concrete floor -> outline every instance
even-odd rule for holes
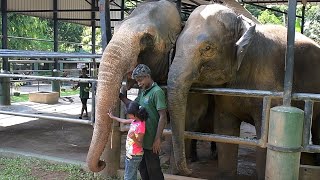
[[[59,121],[13,116],[0,114],[0,155],[20,154],[21,155],[37,157],[44,159],[70,163],[79,164],[85,167],[85,162],[91,139],[93,128],[91,125],[78,124]],[[77,95],[58,99],[60,103],[52,105],[28,102],[18,103],[14,103],[10,106],[0,106],[0,110],[47,115],[52,115],[58,117],[78,118],[81,107],[81,103]],[[210,154],[208,142],[200,142],[198,148],[199,162],[189,164],[194,171],[194,177],[212,179],[217,171],[217,161],[208,159],[208,155]],[[255,164],[252,158],[254,151],[252,148],[240,148],[239,155],[239,163],[238,167],[239,175],[243,177],[238,179],[255,179],[255,171],[254,173]],[[162,164],[168,164],[170,153],[170,143],[167,139],[162,144],[162,151],[160,158]],[[246,125],[244,131],[249,136],[255,136],[251,126]],[[121,154],[121,166],[123,169],[123,162],[125,151],[124,145]],[[180,179],[176,176],[167,176],[166,179]],[[88,110],[91,111],[91,98],[88,102]],[[90,120],[90,112],[88,119],[83,119],[84,122]],[[122,137],[122,144],[124,141],[126,132]],[[185,180],[185,177],[179,177]]]
[[[93,128],[91,125],[78,124],[59,121],[38,119],[39,118],[30,118],[0,114],[0,152],[4,153],[8,153],[12,152],[30,156],[41,156],[54,159],[54,158],[81,163],[85,162],[87,152],[90,144]],[[46,115],[73,118],[78,118],[81,110],[81,103],[78,96],[73,96],[66,98],[60,98],[58,104],[52,105],[28,102],[18,103],[14,103],[10,106],[0,106],[0,110]],[[88,104],[88,109],[90,112],[91,106],[91,99]],[[83,121],[88,121],[88,119],[83,119]]]

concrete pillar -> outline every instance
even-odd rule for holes
[[[270,180],[298,180],[299,176],[300,159],[302,139],[303,127],[304,112],[300,109],[294,107],[286,106],[279,106],[271,109],[270,115],[269,132],[268,138],[267,153],[266,170],[265,179]]]

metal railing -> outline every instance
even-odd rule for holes
[[[3,77],[10,78],[27,78],[35,80],[50,80],[59,81],[78,82],[88,82],[92,83],[92,96],[93,102],[95,101],[95,88],[97,80],[96,79],[80,78],[76,78],[56,77],[47,77],[39,76],[25,75],[5,74],[0,74],[0,78],[5,78]],[[76,123],[89,124],[93,124],[95,119],[94,115],[95,109],[95,104],[96,103],[92,103],[91,110],[92,115],[90,121],[85,122],[85,120],[81,120],[72,118],[59,117],[53,116],[49,116],[33,114],[22,113],[16,112],[0,111],[0,114],[5,114],[18,116],[22,116],[40,118],[46,119],[63,121]]]
[[[70,58],[101,58],[102,55],[100,54],[96,54],[78,53],[63,53],[55,52],[37,51],[18,50],[0,49],[0,57],[7,58],[12,58],[16,57],[23,58],[59,58],[63,59]]]
[[[8,60],[8,62],[13,63],[56,63],[52,60],[34,60],[28,59],[30,60]],[[65,63],[63,64],[68,63],[92,63],[95,61],[90,60],[86,61],[80,60],[58,60],[59,63]],[[96,63],[100,63],[100,61],[96,61]]]
[[[223,135],[204,133],[185,131],[185,137],[191,139],[195,139],[199,140],[220,142],[227,143],[244,145],[257,146],[264,148],[266,147],[268,134],[269,123],[269,119],[271,104],[271,100],[281,98],[283,97],[283,92],[279,92],[258,90],[230,89],[224,88],[191,88],[190,93],[199,93],[216,95],[233,96],[248,97],[263,98],[262,120],[261,133],[261,139],[249,138],[244,138],[233,136]],[[316,153],[320,153],[320,146],[316,145],[310,144],[310,133],[312,121],[312,117],[313,101],[320,102],[320,94],[300,93],[292,93],[292,100],[301,100],[305,101],[305,118],[304,122],[303,145],[303,152]],[[48,77],[36,76],[24,75],[4,74],[0,74],[0,77],[8,77],[12,78],[17,77],[30,78],[40,80],[40,79],[45,80],[68,81],[75,82],[87,82],[96,83],[99,81],[96,79],[70,78],[60,77]],[[77,123],[83,123],[77,119],[65,118],[55,118],[57,117],[39,115],[20,113],[11,113],[11,115],[17,115],[31,117],[37,117],[47,119],[53,119]],[[171,134],[171,130],[166,129],[164,133],[167,134]],[[10,112],[0,111],[3,115],[5,113],[9,114]],[[94,120],[94,116],[91,116],[92,120]],[[161,86],[162,88],[166,88],[165,86]],[[91,98],[95,98],[94,96]]]
[[[257,146],[265,148],[266,146],[268,134],[269,119],[271,104],[271,99],[283,98],[283,92],[279,92],[256,90],[233,89],[221,88],[191,88],[190,92],[193,92],[207,94],[218,95],[233,96],[250,97],[263,98],[262,120],[261,133],[261,138],[258,140],[245,138],[241,138],[233,136],[199,133],[206,136],[200,137],[198,133],[185,132],[185,136],[188,138],[211,141],[238,144]],[[320,153],[320,145],[316,145],[310,144],[310,135],[312,122],[313,110],[313,106],[314,102],[320,102],[320,94],[302,93],[292,93],[292,100],[305,101],[304,112],[304,122],[302,151],[310,153]]]

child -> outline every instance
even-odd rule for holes
[[[143,139],[145,132],[145,120],[147,119],[148,115],[148,114],[145,108],[141,107],[137,102],[133,101],[128,104],[126,111],[129,119],[124,119],[116,117],[110,112],[108,113],[109,117],[122,123],[129,124],[130,124],[130,129],[129,129],[126,141],[126,150],[125,169],[124,180],[136,180],[137,178],[137,170],[142,159],[143,155],[143,146],[142,148]]]
[[[91,85],[90,83],[86,82],[79,82],[79,83],[71,89],[76,90],[79,86],[80,88],[80,97],[82,104],[81,115],[80,113],[79,119],[82,119],[82,117],[85,110],[85,113],[84,117],[88,117],[87,102],[87,101],[89,98],[89,92]],[[89,78],[89,76],[87,76],[87,68],[85,67],[83,67],[80,75],[79,78]]]

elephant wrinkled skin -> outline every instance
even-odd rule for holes
[[[221,5],[213,4],[205,6],[200,6],[193,11],[188,20],[176,43],[176,53],[168,74],[168,98],[169,110],[172,126],[174,153],[178,170],[182,174],[191,174],[187,166],[185,157],[183,136],[186,113],[186,97],[191,86],[212,87],[219,86],[229,88],[279,91],[283,91],[287,29],[281,26],[271,25],[256,25],[248,19],[237,15],[230,9]],[[241,120],[255,125],[258,139],[260,138],[261,128],[262,100],[257,98],[249,98],[226,96],[215,96],[214,129],[216,134],[239,136]],[[295,43],[295,59],[293,92],[320,93],[320,58],[320,47],[314,41],[296,32]],[[217,143],[218,151],[218,165],[222,175],[228,175],[235,176],[237,172],[237,157],[238,145]],[[319,144],[319,104],[315,103],[313,118],[312,136],[313,144]],[[264,179],[265,159],[265,149],[257,148],[257,173],[260,179]],[[273,100],[272,105],[281,105],[283,101]]]
[[[121,24],[116,27],[116,31],[111,40],[104,51],[100,65],[98,77],[98,82],[96,108],[96,117],[92,139],[87,158],[87,163],[90,170],[94,172],[98,172],[105,168],[105,162],[99,158],[104,150],[109,137],[112,121],[107,114],[109,110],[114,108],[116,104],[123,77],[133,70],[138,63],[146,64],[152,71],[152,76],[155,81],[162,83],[166,82],[169,65],[168,57],[171,50],[181,29],[181,22],[179,13],[174,4],[165,0],[143,3],[134,10]]]

